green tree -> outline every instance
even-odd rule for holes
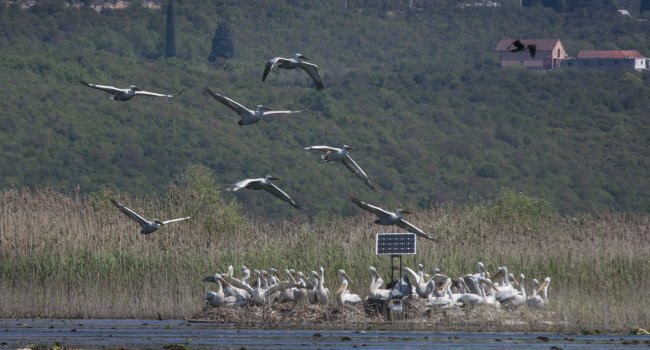
[[[212,48],[208,58],[208,62],[214,63],[218,57],[227,59],[232,58],[234,54],[234,47],[231,36],[230,26],[225,22],[220,22],[215,30],[214,36],[212,40]]]
[[[172,57],[176,56],[175,37],[175,30],[174,11],[173,0],[169,0],[166,13],[166,57]]]

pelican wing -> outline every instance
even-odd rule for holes
[[[224,276],[221,277],[237,289],[240,289],[246,291],[251,297],[253,294],[253,288],[250,286],[241,282],[241,281],[235,278]]]
[[[358,206],[363,209],[373,213],[380,217],[386,216],[391,214],[391,213],[379,207],[372,205],[366,203],[361,201],[352,194],[352,195],[349,196],[351,201]]]
[[[225,192],[226,191],[236,191],[249,185],[251,182],[258,181],[258,179],[246,179],[240,181],[224,187]]]
[[[346,156],[342,161],[345,166],[355,175],[365,182],[371,189],[375,190],[374,186],[373,186],[365,172],[358,165],[349,155],[346,155]]]
[[[318,67],[314,64],[306,62],[300,62],[299,67],[306,71],[311,77],[313,80],[316,86],[317,90],[323,90],[324,88],[323,82],[321,76],[320,76]]]
[[[88,83],[80,80],[79,82],[84,85],[92,88],[111,93],[112,94],[117,94],[117,93],[122,91],[126,91],[126,89],[122,89],[111,86],[100,85]]]
[[[288,195],[272,183],[270,188],[266,188],[266,190],[275,196],[283,200],[288,202],[293,206],[298,209],[298,205],[291,199],[289,195]]]
[[[179,93],[171,95],[172,94],[163,94],[152,92],[141,90],[137,90],[136,89],[135,94],[139,96],[159,97],[164,97],[171,98],[173,97],[182,95],[185,91],[186,90],[181,90]]]
[[[332,147],[328,146],[311,146],[303,148],[306,150],[312,150],[326,152],[330,151],[334,152],[339,150],[339,148]]]
[[[229,98],[219,94],[213,91],[206,87],[204,91],[211,95],[211,96],[231,109],[239,114],[239,115],[250,114],[253,112],[241,104]]]
[[[517,51],[525,49],[525,45],[518,39],[517,39],[510,44],[508,48],[509,48],[513,46],[515,47],[512,51]]]
[[[281,57],[277,57],[267,61],[263,75],[262,81],[265,81],[269,73],[278,62],[284,62],[289,61],[286,59]]]
[[[301,113],[306,111],[312,106],[308,106],[308,107],[302,110],[293,111],[287,110],[273,110],[266,108],[265,109],[263,113],[263,116],[269,116],[281,114],[290,114]]]
[[[279,291],[291,288],[299,288],[302,286],[299,284],[288,281],[284,281],[270,287],[266,290],[265,295],[271,295],[276,292]]]
[[[528,49],[530,53],[531,57],[533,57],[534,59],[536,52],[536,45],[532,44],[530,45],[528,45]]]
[[[119,210],[132,219],[137,222],[142,226],[146,226],[149,222],[141,216],[131,209],[123,205],[115,200],[111,198],[110,200],[113,205],[119,209]]]
[[[419,283],[420,277],[415,271],[410,268],[406,266],[402,266],[401,270],[406,273],[411,277],[412,277],[415,282],[416,280],[416,284]]]
[[[433,238],[417,227],[413,225],[407,221],[403,219],[400,219],[397,223],[396,225],[407,230],[408,231],[412,233],[414,233],[419,236],[425,238],[432,240],[434,240]]]
[[[184,217],[182,218],[178,218],[165,221],[163,221],[163,224],[166,224],[179,221],[190,219],[192,217]]]

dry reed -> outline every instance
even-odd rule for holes
[[[166,218],[192,214],[192,220],[169,225],[148,236],[138,234],[139,228],[113,207],[107,200],[109,193],[102,191],[83,199],[47,189],[34,191],[13,189],[0,193],[0,296],[0,317],[107,318],[188,318],[202,308],[204,292],[212,287],[201,282],[203,277],[226,270],[228,265],[262,268],[276,267],[281,271],[289,267],[308,272],[324,265],[330,290],[334,289],[336,269],[344,268],[353,280],[352,291],[363,296],[367,290],[367,266],[376,265],[388,281],[389,259],[374,255],[374,234],[388,230],[371,222],[375,219],[366,213],[353,217],[324,217],[283,220],[250,219],[243,216],[238,205],[221,200],[217,191],[204,191],[209,181],[197,187],[195,178],[182,188],[172,186],[165,197],[130,200],[125,196],[115,196],[149,218]],[[477,261],[483,261],[491,271],[504,264],[515,274],[524,273],[528,279],[551,277],[549,310],[569,329],[594,328],[620,330],[649,326],[650,256],[648,216],[612,213],[597,216],[562,217],[535,205],[528,209],[516,200],[529,197],[515,195],[510,203],[489,202],[459,207],[442,207],[416,212],[410,220],[439,238],[436,242],[418,240],[418,255],[404,257],[404,263],[411,267],[421,262],[429,272],[434,266],[453,277],[473,272]]]

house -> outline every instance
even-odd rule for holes
[[[519,39],[524,45],[536,45],[536,52],[535,57],[531,57],[530,53],[526,51],[510,52],[510,45],[517,39],[501,39],[494,50],[500,53],[500,66],[504,67],[516,65],[521,65],[526,68],[550,70],[559,68],[561,64],[567,57],[567,55],[563,45],[559,39]]]
[[[567,62],[566,66],[574,68],[601,69],[645,70],[650,70],[650,60],[635,50],[583,50],[578,53],[577,59]]]

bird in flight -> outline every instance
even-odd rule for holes
[[[127,101],[131,99],[136,96],[163,97],[170,98],[174,97],[179,96],[185,92],[185,90],[181,90],[179,93],[172,95],[145,91],[138,88],[134,85],[131,85],[127,88],[117,88],[112,86],[92,84],[84,81],[78,81],[82,84],[91,88],[107,92],[111,94],[110,99],[117,101]]]
[[[272,110],[262,105],[257,105],[257,110],[252,110],[247,108],[241,104],[225,96],[221,95],[206,87],[204,91],[209,94],[214,98],[236,112],[240,116],[240,120],[236,123],[240,125],[247,125],[256,123],[264,117],[276,115],[300,113],[306,111],[309,107],[305,109],[297,111],[283,110]]]
[[[275,67],[283,69],[294,69],[299,67],[309,74],[316,86],[317,90],[322,91],[324,87],[322,79],[320,75],[318,66],[307,61],[310,59],[296,52],[295,57],[290,59],[288,58],[276,57],[267,61],[263,75],[262,81],[265,81],[270,71]]]
[[[530,44],[526,45],[521,42],[520,39],[517,39],[511,43],[508,47],[509,48],[511,52],[528,51],[529,51],[530,55],[530,56],[534,58],[536,53],[536,45],[534,44]]]
[[[116,207],[123,213],[138,223],[141,227],[140,234],[149,234],[155,232],[160,226],[168,224],[173,222],[185,220],[191,217],[186,217],[163,221],[156,219],[149,221],[144,218],[131,209],[111,198],[110,200],[112,204]]]

